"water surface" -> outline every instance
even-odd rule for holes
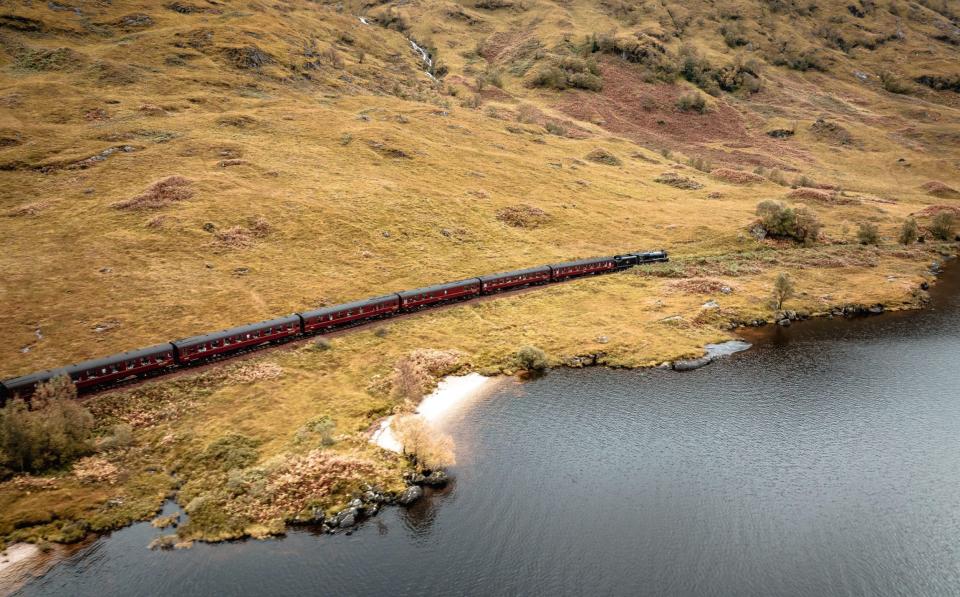
[[[958,270],[954,267],[934,310],[849,321],[813,321],[761,338],[754,348],[693,372],[584,370],[555,371],[532,383],[510,384],[455,417],[448,426],[459,447],[455,485],[408,510],[390,508],[351,536],[320,536],[298,531],[281,540],[197,546],[189,551],[151,552],[145,548],[157,531],[142,523],[103,538],[22,589],[23,595],[231,594],[501,595],[650,594],[697,595],[947,595],[960,593],[960,319]]]

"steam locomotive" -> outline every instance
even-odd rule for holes
[[[215,359],[219,357],[271,344],[281,343],[295,338],[326,333],[355,325],[453,302],[529,286],[559,282],[574,278],[618,271],[642,264],[669,261],[666,251],[660,250],[586,259],[481,276],[293,314],[287,316],[192,337],[0,381],[0,406],[14,396],[28,398],[40,384],[60,375],[68,375],[80,391],[106,386],[133,378],[153,376]]]

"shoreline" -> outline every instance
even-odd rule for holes
[[[733,326],[718,328],[717,341],[700,346],[700,357],[676,358],[672,361],[630,366],[609,362],[603,352],[572,357],[563,357],[556,367],[580,368],[586,366],[605,366],[614,368],[686,370],[674,365],[684,361],[703,361],[697,368],[710,364],[714,360],[748,348],[759,341],[781,329],[777,322],[765,321],[759,325],[742,321],[728,320]],[[468,373],[446,377],[439,380],[436,389],[422,398],[414,412],[431,424],[441,423],[512,376],[508,369],[491,376],[467,369]],[[941,256],[937,260],[944,266],[925,270],[924,281],[917,289],[912,302],[895,303],[881,311],[886,314],[907,313],[935,307],[943,293],[955,290],[960,280],[960,269],[956,264],[955,254]],[[353,500],[347,510],[338,513],[334,529],[348,531],[364,518],[374,515],[381,506],[394,503],[405,505],[402,494],[390,495],[374,495],[375,501]],[[852,320],[876,314],[864,305],[883,305],[883,301],[862,304],[847,303],[825,306],[813,313],[804,313],[796,320],[807,319],[824,323],[829,319]],[[373,424],[366,441],[391,452],[402,453],[402,448],[388,428],[393,417],[387,417]],[[19,556],[18,562],[44,560],[33,550],[21,547],[26,555]],[[333,518],[322,518],[310,520],[301,519],[287,524],[291,526],[302,524],[333,523]],[[430,486],[429,481],[404,478],[408,490],[415,486],[423,494],[420,485]],[[357,516],[341,521],[338,515],[355,510]],[[569,360],[577,360],[576,365],[569,364]],[[930,295],[920,291],[930,290]]]

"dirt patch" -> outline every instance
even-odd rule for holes
[[[941,198],[955,198],[960,197],[960,192],[944,183],[939,181],[930,181],[922,185],[922,187],[929,195]]]
[[[673,290],[689,294],[710,295],[720,293],[727,294],[733,292],[733,287],[728,283],[718,279],[710,278],[692,278],[675,281],[669,284],[669,288]]]
[[[622,161],[618,157],[607,150],[602,148],[597,148],[589,152],[585,157],[585,159],[596,163],[613,166],[622,166]]]
[[[194,194],[191,188],[191,181],[185,177],[174,175],[152,183],[146,191],[130,199],[114,203],[112,206],[118,209],[155,209],[164,207],[172,203],[190,199]]]
[[[537,228],[548,223],[551,219],[548,213],[539,208],[525,204],[519,204],[499,209],[496,214],[496,219],[512,227],[532,229]]]
[[[827,190],[815,188],[802,187],[789,191],[786,196],[789,199],[803,201],[814,201],[822,204],[833,205],[851,205],[861,203],[858,199],[851,197],[844,197],[838,193]]]
[[[698,147],[697,152],[715,162],[724,164],[745,163],[767,167],[782,167],[781,163],[768,156],[797,151],[784,149],[774,140],[764,135],[755,136],[748,131],[745,118],[733,107],[724,101],[716,101],[707,115],[683,113],[676,110],[676,102],[685,89],[677,85],[646,81],[641,70],[614,57],[606,56],[599,63],[604,86],[600,92],[570,91],[564,93],[556,108],[576,119],[595,123],[610,131],[648,147]],[[706,144],[715,142],[734,143],[741,147],[755,148],[758,153],[743,151],[728,152],[718,148],[700,148]]]
[[[853,143],[853,136],[849,131],[838,124],[819,117],[809,128],[815,140],[835,145],[849,145]]]
[[[282,376],[283,372],[282,367],[274,363],[255,363],[257,364],[244,365],[231,372],[228,377],[231,382],[238,383],[251,383],[262,380],[269,380],[276,379]]]
[[[239,226],[235,226],[215,233],[216,242],[214,243],[222,248],[232,248],[237,249],[250,247],[258,240],[268,236],[272,228],[268,222],[263,217],[259,217],[250,222],[249,227]]]
[[[665,172],[655,178],[654,181],[666,185],[685,190],[695,190],[703,188],[703,185],[699,182],[691,178],[679,174],[675,172]]]
[[[273,58],[268,54],[255,45],[250,45],[241,47],[229,47],[222,50],[223,54],[230,63],[235,67],[240,69],[249,70],[259,69],[263,66],[273,62]]]
[[[932,217],[942,213],[949,213],[955,216],[960,216],[960,207],[943,205],[933,205],[924,208],[915,214],[914,215],[922,217]]]
[[[216,122],[219,126],[226,127],[231,127],[243,129],[252,127],[257,123],[256,119],[245,115],[234,115],[230,116],[224,116],[217,119]]]
[[[95,456],[90,456],[78,460],[74,465],[72,470],[75,477],[82,482],[87,483],[106,483],[113,484],[117,482],[119,475],[119,470],[116,465],[101,457]]]
[[[35,216],[52,204],[47,201],[38,201],[19,206],[8,211],[6,215],[9,217],[14,217]]]
[[[217,166],[221,168],[225,168],[239,166],[249,165],[249,161],[242,159],[225,159],[218,162]]]
[[[766,182],[765,178],[759,175],[748,172],[724,168],[720,168],[709,172],[712,177],[723,182],[735,184],[749,184]]]

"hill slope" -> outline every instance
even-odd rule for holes
[[[277,3],[246,1],[107,2],[75,0],[0,6],[0,332],[0,376],[4,377],[299,310],[481,273],[626,250],[666,248],[675,263],[428,314],[244,363],[91,399],[101,434],[120,422],[134,427],[134,447],[102,456],[118,472],[105,484],[66,470],[27,493],[14,482],[0,484],[0,535],[63,540],[67,523],[98,531],[151,513],[178,473],[184,503],[237,504],[236,475],[205,468],[199,455],[225,434],[241,433],[256,443],[256,477],[302,465],[312,449],[309,421],[328,415],[336,422],[337,440],[314,465],[350,481],[311,495],[315,502],[332,509],[360,485],[354,471],[395,486],[403,463],[369,447],[364,433],[379,416],[410,407],[401,372],[416,369],[421,391],[447,371],[512,371],[518,346],[540,345],[554,363],[577,363],[581,355],[612,365],[641,366],[698,354],[703,343],[728,338],[731,325],[771,316],[770,289],[777,272],[791,272],[799,292],[789,308],[818,314],[851,303],[917,306],[930,261],[951,248],[933,242],[905,247],[894,242],[902,222],[913,213],[924,228],[936,212],[960,210],[960,123],[958,10],[953,2],[619,1],[493,0],[326,4],[299,0]],[[214,538],[276,531],[308,501],[302,494],[279,511],[250,489],[227,521],[193,512],[188,536]],[[825,226],[819,242],[808,248],[750,233],[758,202],[769,198],[814,211]],[[857,244],[859,223],[878,225],[880,246]],[[424,349],[442,350],[444,366],[425,366]],[[429,68],[410,41],[431,49]],[[104,506],[120,495],[124,508]]]

